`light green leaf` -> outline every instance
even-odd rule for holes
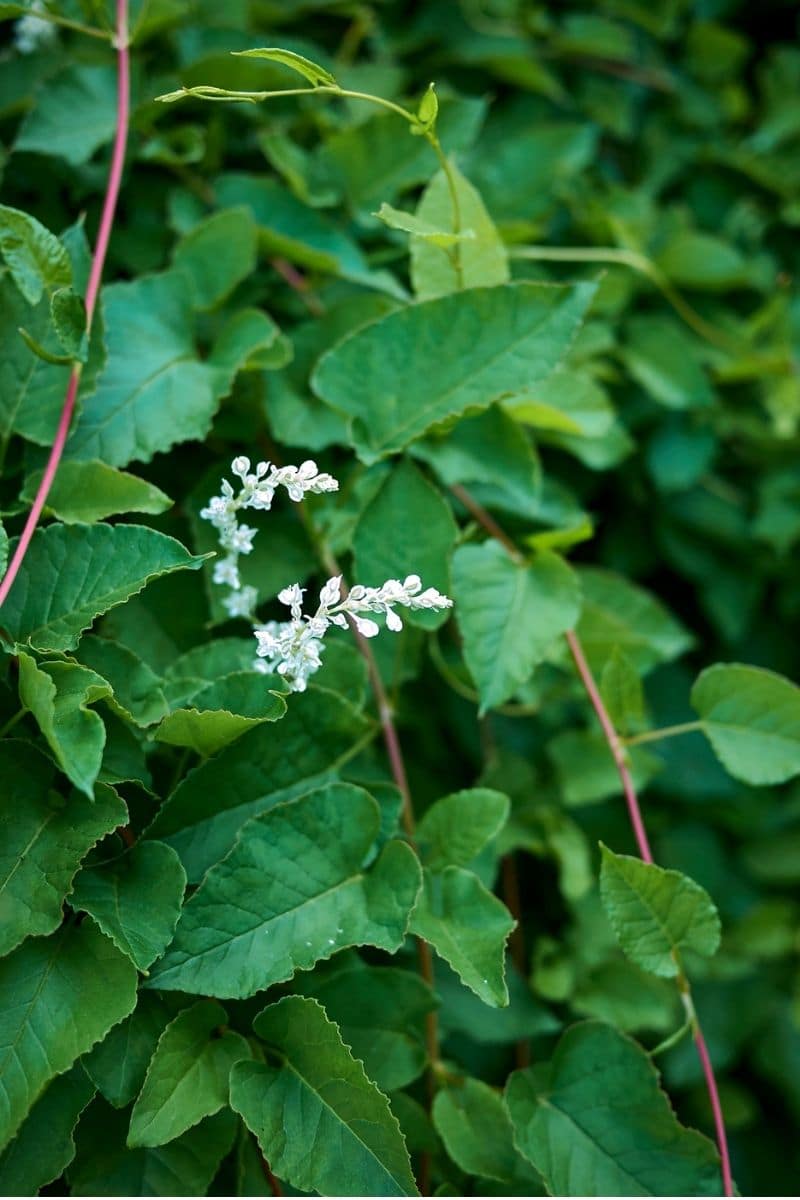
[[[88,706],[95,702],[113,695],[109,684],[93,671],[76,664],[60,661],[38,663],[22,650],[19,654],[19,692],[21,702],[35,718],[61,768],[73,784],[92,799],[102,760],[107,733],[101,716]]]
[[[3,608],[3,627],[12,641],[42,651],[72,649],[95,618],[142,590],[150,580],[180,569],[198,569],[204,558],[193,556],[176,540],[150,528],[134,525],[67,526],[56,524],[37,531],[32,540],[27,555]]]
[[[458,238],[449,182],[443,171],[438,172],[428,185],[417,207],[416,220],[422,224],[453,231],[451,236],[459,239],[450,249],[445,243],[420,235],[416,229],[411,229],[411,276],[415,293],[419,299],[428,299],[473,287],[492,286],[509,282],[509,270],[505,247],[477,191],[452,162],[450,166],[459,210],[461,236]]]
[[[617,731],[627,736],[637,732],[645,723],[645,705],[643,689],[640,677],[631,661],[619,646],[615,646],[603,667],[600,683],[600,689],[606,708]]]
[[[282,696],[269,689],[269,684],[281,686],[279,677],[270,678],[252,670],[231,673],[201,689],[191,696],[192,708],[180,708],[164,717],[154,734],[155,740],[173,745],[189,747],[204,757],[214,754],[257,725],[278,720],[287,712],[287,705]]]
[[[424,587],[434,587],[447,596],[450,589],[449,560],[458,532],[450,507],[440,493],[409,459],[402,459],[392,470],[358,522],[353,537],[356,576],[360,584],[379,587],[388,579],[403,579],[412,573],[421,577]],[[402,620],[426,629],[437,628],[448,620],[449,611],[402,610]]]
[[[439,247],[449,247],[460,241],[472,239],[476,236],[471,229],[455,232],[441,229],[416,215],[399,210],[384,202],[374,215],[390,228],[414,235]]]
[[[451,865],[441,872],[423,871],[423,889],[411,918],[411,931],[428,941],[484,1003],[493,1007],[508,1005],[508,993],[505,980],[505,958],[506,940],[516,924],[506,908],[480,881],[472,872]]]
[[[574,627],[580,612],[580,589],[577,576],[562,558],[548,551],[538,554],[531,564],[516,563],[498,542],[490,540],[478,545],[466,545],[458,548],[453,559],[453,593],[457,618],[463,636],[465,661],[480,693],[480,713],[505,702],[527,680],[559,635]]]
[[[692,689],[691,703],[702,719],[702,727],[715,753],[727,771],[741,781],[756,786],[782,783],[800,773],[800,688],[785,677],[764,669],[738,664],[717,664],[701,672]]]
[[[366,1075],[317,1001],[292,995],[261,1011],[254,1024],[255,1031],[281,1059],[280,1068],[258,1063],[239,1063],[231,1074],[231,1104],[254,1133],[274,1173],[302,1191],[326,1194],[390,1196],[418,1195],[402,1133],[385,1097]]]
[[[336,87],[337,83],[333,75],[323,67],[303,56],[287,49],[271,47],[267,48],[255,48],[242,51],[232,51],[234,55],[241,57],[263,59],[279,63],[293,70],[301,75],[314,86],[322,85]]]
[[[96,149],[111,140],[116,124],[116,72],[113,66],[70,66],[48,81],[39,93],[35,104],[23,121],[14,144],[14,150],[57,156],[78,167],[89,160]]]
[[[129,1147],[158,1146],[171,1141],[229,1103],[229,1076],[235,1063],[252,1057],[248,1044],[242,1036],[230,1030],[218,1031],[227,1024],[227,1013],[218,1003],[203,1000],[182,1011],[167,1027],[158,1042],[141,1091],[132,1110],[128,1143]]]
[[[186,881],[185,873],[175,851],[161,842],[140,841],[113,861],[85,866],[75,878],[70,902],[73,908],[89,913],[101,929],[136,966],[139,971],[146,972],[155,959],[161,955],[171,939],[180,913]]]
[[[664,869],[629,856],[615,854],[601,843],[600,896],[616,937],[628,957],[640,967],[657,975],[669,977],[678,975],[679,965],[675,955],[686,949],[707,956],[716,953],[720,938],[720,922],[716,907],[704,888],[679,871]]]
[[[72,269],[68,253],[63,243],[34,217],[17,209],[0,204],[0,252],[15,283],[29,304],[36,305],[45,291],[49,293],[58,288],[69,286],[72,282]]]
[[[51,314],[56,334],[66,355],[72,360],[85,362],[88,356],[87,315],[83,299],[75,293],[71,287],[62,287],[55,291],[51,298]]]
[[[292,358],[292,345],[269,315],[259,309],[249,308],[238,308],[223,327],[212,348],[209,363],[224,372],[235,373],[241,370],[274,370],[285,366]]]
[[[338,1025],[344,1042],[364,1065],[368,1077],[384,1090],[391,1091],[407,1086],[422,1073],[427,1061],[422,1031],[425,1014],[437,1007],[436,996],[417,974],[392,967],[369,967],[360,957],[343,954],[334,959],[327,969],[319,967],[309,976],[299,976],[292,984],[293,989],[318,1000],[331,1021]]]
[[[257,259],[257,231],[250,212],[245,208],[232,208],[214,214],[198,224],[177,243],[172,262],[174,268],[187,274],[190,280],[194,306],[201,310],[209,310],[221,303],[241,281],[254,272]]]
[[[417,119],[426,130],[432,129],[435,124],[439,106],[438,99],[435,90],[435,84],[431,82],[419,102],[416,115]]]
[[[83,409],[67,443],[65,454],[68,459],[99,459],[112,466],[123,466],[133,460],[149,461],[155,453],[166,451],[179,442],[206,437],[221,398],[230,390],[233,368],[200,360],[195,349],[192,318],[193,290],[188,275],[175,270],[108,286],[103,293],[108,334],[108,364],[93,395],[86,398]]]
[[[33,1107],[12,1141],[0,1156],[0,1194],[7,1196],[35,1195],[45,1186],[59,1177],[75,1156],[75,1147],[72,1135],[81,1113],[94,1095],[95,1088],[79,1064],[53,1081]]]
[[[110,684],[113,690],[115,704],[123,708],[136,724],[147,726],[156,722],[166,713],[167,707],[162,680],[129,648],[107,638],[90,634],[83,636],[74,655],[80,663],[94,671]]]
[[[97,1098],[83,1115],[76,1133],[77,1157],[69,1172],[70,1191],[73,1196],[205,1196],[222,1160],[232,1147],[238,1124],[232,1113],[226,1111],[215,1114],[164,1147],[131,1149],[126,1146],[129,1114],[111,1109]]]
[[[433,1122],[451,1158],[464,1173],[518,1186],[526,1183],[533,1194],[541,1194],[541,1181],[531,1166],[515,1148],[511,1121],[502,1099],[496,1090],[479,1080],[467,1077],[449,1083],[437,1093],[432,1110]]]
[[[713,234],[688,230],[683,230],[675,234],[660,252],[656,260],[658,267],[678,285],[712,292],[729,290],[749,283],[751,272],[747,259],[734,245]]]
[[[542,1175],[550,1195],[612,1196],[720,1195],[722,1190],[716,1151],[710,1140],[679,1125],[648,1055],[633,1041],[605,1024],[590,1021],[573,1026],[563,1036],[548,1068],[514,1072],[507,1085],[506,1100],[514,1128],[516,1145]]]
[[[231,852],[207,873],[200,886],[185,905],[170,949],[153,970],[147,986],[234,998],[245,997],[291,977],[298,970],[306,970],[345,947],[370,944],[394,953],[403,941],[420,884],[420,869],[414,854],[404,842],[390,841],[368,872],[362,865],[379,832],[380,814],[377,803],[363,789],[340,783],[316,790],[299,799],[275,807],[245,823]]]
[[[513,505],[525,511],[540,493],[540,468],[533,444],[523,427],[500,406],[494,405],[483,413],[460,420],[455,427],[439,437],[429,437],[414,444],[410,452],[430,465],[446,485],[481,483],[502,489]]]
[[[510,807],[509,797],[501,793],[487,788],[474,788],[453,793],[438,800],[426,811],[417,826],[416,837],[424,864],[434,872],[449,866],[466,867],[500,831],[508,818]]]
[[[5,740],[0,743],[0,776],[3,780],[4,803],[0,815],[0,910],[4,917],[0,923],[0,955],[9,954],[25,937],[49,934],[63,921],[62,906],[82,859],[97,841],[128,820],[126,806],[110,787],[99,785],[93,802],[77,792],[67,799],[54,790],[54,766],[32,745],[23,741]]]
[[[362,461],[370,463],[398,451],[442,421],[465,412],[483,408],[507,394],[521,391],[549,374],[567,352],[594,292],[594,284],[580,284],[570,287],[519,282],[495,288],[476,288],[403,308],[350,335],[321,358],[312,378],[313,388],[326,403],[352,416],[355,449]],[[446,342],[449,352],[443,356],[441,348]]]
[[[47,498],[45,510],[66,523],[93,523],[114,515],[131,512],[162,513],[172,505],[170,498],[158,488],[144,480],[95,460],[83,462],[62,462]],[[20,498],[25,503],[32,503],[44,473],[42,469],[35,472],[26,479]]]
[[[80,926],[68,925],[50,938],[29,941],[0,962],[0,1149],[7,1145],[50,1080],[67,1070],[79,1056],[91,1048],[115,1024],[131,1013],[136,1001],[136,969],[90,922]]]
[[[623,651],[637,672],[645,673],[660,663],[670,661],[685,652],[692,645],[692,639],[685,629],[652,594],[623,577],[601,568],[578,568],[583,597],[583,608],[577,631],[587,658],[593,670],[600,672],[616,647]]]
[[[547,378],[539,382],[530,390],[505,402],[508,409],[517,420],[545,433],[565,434],[590,439],[598,439],[610,433],[614,423],[614,410],[605,390],[587,373],[566,367],[559,367]]]
[[[168,1002],[175,1001],[172,996],[163,997],[157,993],[141,991],[134,1012],[109,1032],[103,1041],[81,1059],[82,1066],[105,1099],[116,1108],[126,1107],[141,1090],[147,1069],[159,1038],[175,1011],[175,1004],[168,1008]]]
[[[682,409],[705,407],[713,404],[714,394],[704,372],[698,353],[697,342],[686,333],[677,319],[666,316],[643,316],[633,318],[627,325],[627,341],[622,353],[622,358],[629,372],[653,399],[669,408]]]
[[[186,777],[168,799],[148,830],[146,836],[165,841],[177,850],[191,883],[198,882],[208,868],[230,850],[240,826],[250,817],[281,801],[311,790],[347,760],[369,727],[364,717],[342,697],[310,686],[306,692],[293,696],[289,709],[277,730],[266,724],[249,732]]]

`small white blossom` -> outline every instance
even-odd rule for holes
[[[256,587],[246,586],[232,591],[221,601],[231,618],[244,617],[252,619],[258,597]]]
[[[14,43],[17,50],[22,54],[31,54],[52,44],[58,37],[58,29],[52,22],[35,15],[46,10],[41,0],[35,0],[31,7],[31,11],[15,23],[14,30]]]
[[[241,587],[241,583],[236,559],[232,557],[219,560],[214,564],[213,575],[213,581],[215,584],[226,585],[233,589],[237,590]]]

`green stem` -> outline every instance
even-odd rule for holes
[[[29,14],[37,18],[58,26],[96,38],[107,40],[112,40],[112,33],[108,30],[102,30],[42,9]]]
[[[630,746],[664,739],[702,730],[703,726],[703,721],[692,721],[685,723],[664,727],[621,739],[626,746]]]
[[[455,178],[449,161],[442,148],[438,138],[433,131],[428,131],[425,135],[437,158],[446,180],[451,202],[453,222],[453,232],[458,236],[462,231],[462,217]],[[451,250],[451,259],[456,275],[459,290],[463,290],[464,284],[463,271],[461,256],[460,242],[456,241]]]
[[[22,708],[4,724],[0,730],[0,738],[4,737],[22,720],[29,710],[26,708]]]
[[[648,1052],[651,1058],[655,1057],[663,1053],[677,1045],[692,1029],[692,1020],[688,1017],[680,1027],[651,1050]]]

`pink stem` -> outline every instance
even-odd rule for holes
[[[699,1021],[695,1019],[693,1035],[697,1052],[701,1062],[713,1115],[717,1144],[720,1156],[724,1191],[725,1197],[734,1197],[734,1190],[731,1165],[724,1117],[714,1072],[709,1053]]]
[[[572,631],[568,631],[565,635],[579,674],[602,728],[621,779],[630,818],[640,856],[647,864],[653,864],[654,861],[634,785],[626,759],[624,749],[617,734],[599,691],[577,635]]]
[[[116,131],[111,164],[99,229],[95,246],[85,298],[87,335],[90,333],[116,208],[124,164],[129,121],[129,91],[128,0],[116,0],[116,45],[118,56],[118,94]],[[44,473],[14,554],[0,585],[0,607],[5,602],[25,557],[55,477],[69,432],[81,375],[81,364],[75,363],[72,368],[57,430]]]

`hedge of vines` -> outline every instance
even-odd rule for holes
[[[800,66],[795,5],[728,0],[482,0],[356,3],[334,0],[29,0],[0,5],[0,1192],[10,1194],[149,1195],[793,1195],[800,1107],[799,883],[800,879],[800,587],[800,391],[796,273],[800,200]]]

